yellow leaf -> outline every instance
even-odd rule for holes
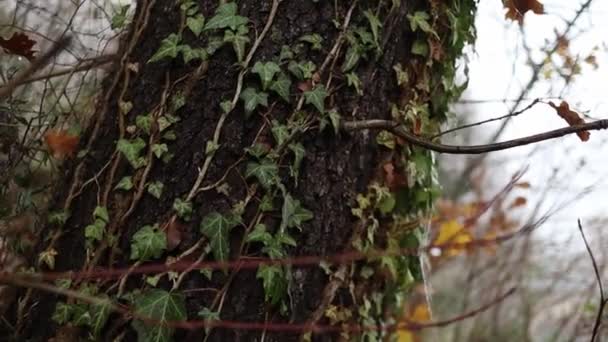
[[[456,220],[449,220],[441,224],[439,228],[439,233],[437,237],[434,242],[435,245],[440,245],[452,243],[459,244],[465,244],[473,240],[469,232]],[[464,246],[458,246],[456,247],[449,247],[447,250],[447,256],[453,256],[458,254],[467,248]]]
[[[429,309],[426,303],[423,303],[416,305],[411,316],[409,320],[418,323],[428,322],[430,319],[430,314]]]
[[[414,333],[408,330],[399,330],[397,334],[398,336],[398,342],[414,342],[416,341]]]

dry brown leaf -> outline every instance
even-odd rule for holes
[[[527,204],[527,200],[526,198],[522,196],[518,196],[518,197],[514,199],[514,200],[509,207],[509,208],[513,208],[523,206]]]
[[[66,130],[62,130],[58,131],[50,130],[44,135],[44,139],[52,156],[57,159],[61,159],[72,156],[76,150],[79,142],[79,136],[69,134]]]
[[[31,61],[35,58],[34,54],[36,51],[32,50],[33,46],[37,43],[35,41],[29,38],[25,33],[16,32],[8,39],[4,39],[0,36],[0,46],[4,49],[6,53],[10,54],[19,55],[24,57]]]
[[[521,26],[523,23],[524,16],[526,12],[531,11],[536,14],[544,14],[544,5],[537,0],[505,0],[504,3],[505,8],[508,10],[505,16],[508,19],[514,20],[518,21]]]
[[[182,226],[177,219],[173,219],[168,225],[166,230],[167,248],[170,252],[174,249],[181,243],[182,237]]]
[[[549,105],[555,109],[558,115],[564,119],[570,126],[574,126],[578,125],[585,124],[585,122],[578,113],[570,109],[569,105],[566,101],[562,101],[559,106],[558,106],[552,102],[549,102]],[[576,133],[581,141],[585,141],[589,140],[590,135],[589,131],[581,131]]]

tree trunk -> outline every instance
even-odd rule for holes
[[[422,280],[418,257],[391,254],[376,259],[305,265],[248,265],[268,258],[283,260],[305,256],[331,256],[353,252],[364,253],[378,249],[417,248],[423,233],[421,220],[430,208],[435,194],[433,159],[429,151],[417,150],[388,134],[371,131],[344,131],[339,121],[394,118],[418,134],[433,135],[444,118],[448,104],[462,89],[454,85],[455,61],[472,35],[474,0],[430,1],[361,1],[247,0],[219,5],[217,0],[181,1],[170,1],[140,0],[129,31],[122,39],[119,60],[105,82],[92,123],[81,139],[79,155],[65,163],[66,174],[58,189],[50,221],[43,230],[38,259],[40,269],[55,271],[113,269],[198,261],[241,261],[245,264],[203,270],[179,268],[154,279],[155,273],[122,272],[122,277],[74,278],[68,288],[98,297],[103,294],[135,311],[135,319],[116,312],[99,321],[83,318],[83,311],[96,318],[93,303],[35,291],[22,335],[38,341],[70,332],[87,338],[109,340],[121,335],[127,340],[170,340],[245,341],[296,341],[309,335],[301,325],[368,327],[364,330],[312,332],[313,340],[381,339],[392,332],[369,329],[394,324],[403,312],[402,303],[415,283]],[[257,327],[173,329],[172,320],[214,320],[256,323]],[[160,293],[177,306],[174,313],[158,316],[147,304]],[[199,33],[200,13],[205,17],[204,30]],[[161,321],[146,327],[145,317]]]

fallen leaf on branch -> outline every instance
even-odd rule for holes
[[[571,126],[573,126],[585,124],[585,122],[580,116],[577,112],[573,111],[569,108],[569,104],[563,100],[559,106],[550,101],[549,105],[555,109],[558,115],[564,119]],[[578,131],[577,134],[581,141],[585,141],[589,140],[590,135],[589,131]]]
[[[518,21],[521,26],[523,23],[524,16],[526,12],[531,11],[536,14],[544,14],[544,5],[537,0],[505,0],[504,3],[505,8],[508,10],[505,16],[508,19],[514,20]]]
[[[36,53],[32,49],[36,42],[23,33],[16,32],[9,39],[5,39],[0,36],[0,46],[4,49],[6,53],[10,54],[19,55],[24,57],[31,61],[34,59],[34,53]]]
[[[65,157],[69,157],[73,155],[78,145],[79,141],[79,137],[75,135],[71,135],[65,130],[56,131],[50,130],[44,135],[44,139],[47,145],[49,151],[52,156],[57,159],[62,159]]]

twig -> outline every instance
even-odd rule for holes
[[[608,301],[605,297],[601,276],[598,266],[592,251],[584,233],[580,219],[578,219],[578,227],[580,232],[586,248],[592,262],[593,267],[597,282],[599,287],[600,297],[600,303],[598,311],[593,329],[592,335],[590,341],[593,342],[597,340],[598,335],[604,309],[608,303]]]
[[[32,62],[32,64],[18,75],[5,84],[0,90],[0,100],[1,100],[10,95],[15,89],[18,86],[33,75],[36,72],[48,64],[49,61],[54,57],[62,50],[68,46],[71,40],[71,37],[65,36],[55,44],[44,54]]]
[[[567,127],[525,137],[501,142],[482,145],[464,146],[435,143],[415,135],[405,130],[404,127],[395,121],[374,119],[375,120],[350,121],[346,121],[341,124],[343,130],[349,131],[367,129],[387,130],[411,144],[425,148],[439,153],[456,154],[482,154],[495,151],[504,150],[552,139],[579,132],[589,130],[598,130],[608,128],[608,119],[599,120],[589,123]]]
[[[477,126],[485,124],[490,122],[497,121],[517,116],[527,111],[535,105],[540,102],[541,102],[539,98],[537,98],[527,106],[521,110],[514,112],[498,117],[492,118],[485,120],[469,124],[467,124],[444,131],[437,134],[430,138],[433,139],[444,135],[450,133],[460,130]]]
[[[61,70],[38,76],[30,77],[21,81],[17,86],[38,81],[57,77],[66,75],[71,74],[82,71],[86,71],[103,65],[114,61],[117,59],[117,55],[103,55],[83,62],[82,64],[74,67]]]

